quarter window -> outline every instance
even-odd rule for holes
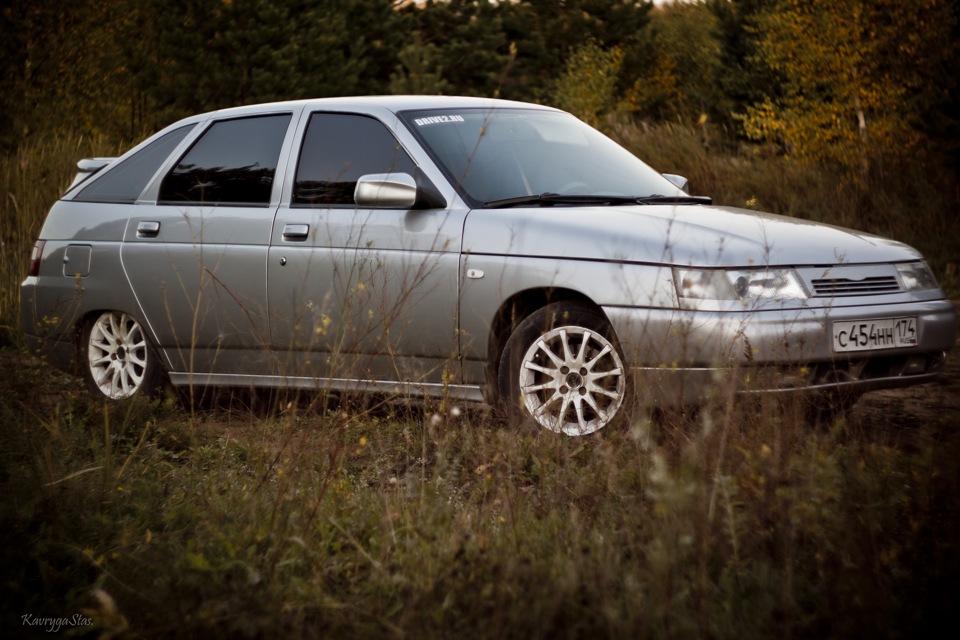
[[[304,205],[354,205],[354,192],[357,181],[362,175],[402,172],[413,175],[416,166],[390,131],[379,121],[371,117],[353,114],[315,113],[311,118],[306,131],[295,180],[293,203]]]
[[[163,202],[184,202],[214,205],[220,204],[265,205],[269,203],[281,147],[291,118],[290,114],[284,114],[219,121],[210,126],[164,179],[160,189],[159,200]]]
[[[134,203],[164,162],[177,146],[196,125],[192,124],[175,129],[164,135],[104,172],[103,176],[95,176],[91,184],[82,189],[75,197],[75,201],[113,203]]]

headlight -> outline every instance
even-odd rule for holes
[[[905,290],[910,292],[917,291],[932,290],[940,288],[931,270],[925,262],[916,262],[896,265]]]
[[[793,299],[805,299],[809,296],[799,277],[793,269],[735,270],[711,270],[674,268],[677,291],[679,298],[709,300],[738,300],[745,304],[759,301]]]

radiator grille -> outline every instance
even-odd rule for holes
[[[876,276],[856,280],[844,278],[828,278],[811,280],[816,296],[842,296],[879,295],[900,292],[901,288],[898,279],[894,276]]]

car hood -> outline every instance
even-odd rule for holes
[[[854,230],[777,215],[733,208],[696,205],[642,205],[606,207],[546,207],[473,210],[465,223],[463,251],[467,253],[637,262],[695,266],[742,267],[757,265],[825,265],[908,261],[922,259],[918,252],[905,244]]]

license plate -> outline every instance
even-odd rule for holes
[[[832,326],[834,352],[851,352],[916,346],[918,343],[917,322],[915,317],[903,317],[881,319],[834,322]]]

